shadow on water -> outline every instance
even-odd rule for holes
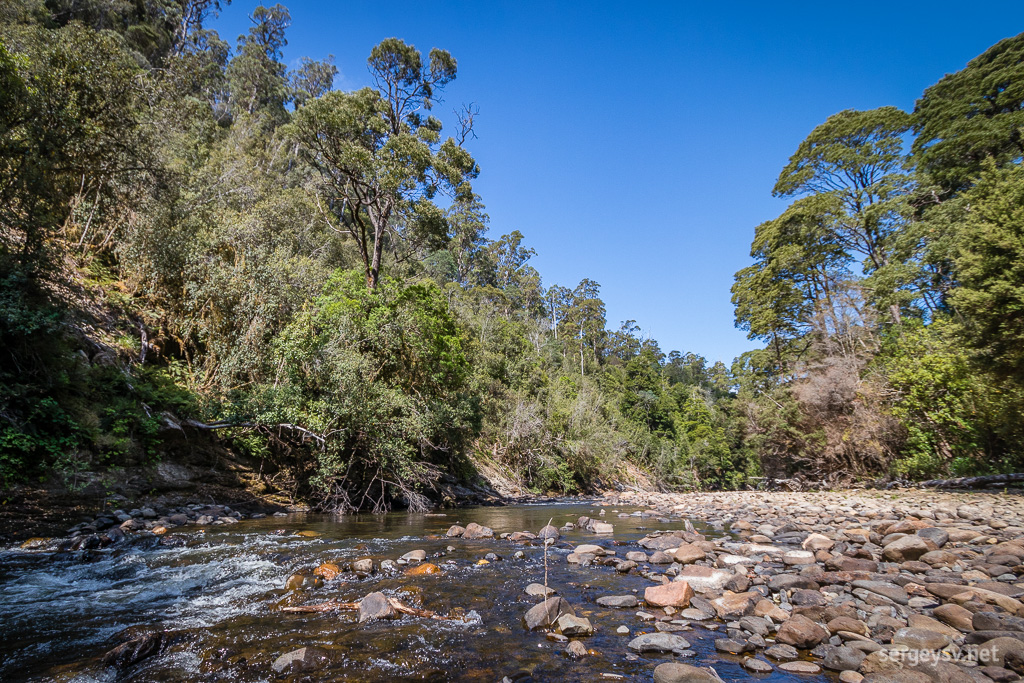
[[[582,567],[565,562],[572,545],[594,542],[624,555],[650,530],[681,528],[681,519],[668,523],[638,516],[618,517],[637,508],[606,508],[578,503],[457,509],[440,515],[399,513],[339,517],[303,515],[247,521],[233,526],[188,527],[172,532],[169,546],[139,535],[127,546],[107,550],[67,553],[9,550],[0,553],[0,681],[130,681],[144,683],[170,681],[500,681],[504,677],[523,681],[652,680],[653,668],[674,655],[634,655],[625,647],[633,635],[654,630],[631,610],[605,609],[594,602],[604,594],[641,593],[651,582],[634,574],[618,575],[612,567]],[[475,522],[493,528],[496,534],[527,530],[535,533],[551,519],[557,527],[584,515],[595,516],[603,508],[616,533],[603,537],[579,530],[569,531],[549,553],[549,584],[594,624],[597,633],[581,640],[593,654],[575,660],[566,654],[565,646],[525,629],[522,616],[536,601],[523,593],[527,584],[544,580],[543,546],[497,539],[475,540],[445,538],[451,524]],[[444,572],[415,577],[383,572],[360,579],[349,573],[307,592],[287,592],[283,586],[292,573],[310,570],[324,562],[344,563],[365,557],[394,560],[413,549],[422,549]],[[399,620],[358,624],[356,612],[289,613],[278,610],[284,604],[310,604],[329,600],[354,601],[379,590],[411,606],[440,613],[477,611],[483,622],[467,624],[406,616]],[[129,638],[155,629],[173,634],[163,652],[121,672],[101,664],[102,654]],[[684,634],[698,653],[688,663],[714,666],[724,680],[751,680],[736,660],[714,653],[715,632],[699,625]],[[324,649],[329,659],[313,672],[276,676],[271,665],[278,656],[306,645]],[[758,679],[777,681],[796,678],[778,672]],[[490,552],[502,559],[477,565]],[[631,637],[615,633],[621,624],[629,628]],[[724,533],[704,528],[709,537]]]

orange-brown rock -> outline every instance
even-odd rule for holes
[[[326,580],[331,580],[337,577],[341,572],[341,568],[336,564],[328,562],[325,562],[312,571],[316,575],[322,576]]]
[[[656,607],[664,607],[668,606],[684,608],[688,607],[694,594],[693,590],[686,581],[674,581],[663,585],[647,587],[643,599],[650,605]]]
[[[418,576],[436,574],[442,573],[442,570],[435,564],[426,562],[408,568],[405,572],[405,576]]]

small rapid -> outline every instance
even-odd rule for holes
[[[594,505],[576,503],[466,509],[435,515],[396,514],[337,517],[298,514],[216,527],[183,526],[161,537],[138,533],[110,548],[73,551],[8,549],[0,552],[0,681],[104,682],[337,680],[342,681],[449,680],[649,680],[653,666],[674,656],[630,653],[616,628],[643,629],[633,610],[606,610],[594,604],[601,594],[641,594],[650,581],[634,573],[620,574],[610,567],[569,565],[565,558],[575,544],[596,542],[622,555],[650,530],[679,527],[645,517],[608,515],[616,530],[611,537],[571,530],[548,552],[548,583],[595,624],[596,634],[582,640],[592,655],[576,659],[566,655],[564,646],[524,627],[523,615],[537,600],[523,593],[527,584],[544,581],[544,550],[540,542],[515,543],[504,539],[448,539],[444,534],[451,524],[477,522],[501,532],[537,531],[552,518],[556,526],[602,510]],[[360,558],[392,561],[417,548],[442,569],[438,574],[411,576],[398,569],[361,576],[348,572],[307,590],[285,590],[289,577],[328,562],[344,565]],[[288,613],[279,608],[337,600],[351,603],[376,590],[415,608],[442,614],[473,614],[473,618],[448,621],[414,617],[360,624],[356,612]],[[103,655],[121,643],[155,631],[166,635],[159,653],[120,669],[103,664]],[[329,653],[329,660],[313,673],[277,675],[272,666],[277,657],[305,646]],[[738,680],[748,676],[735,662],[720,663],[708,641],[701,643],[701,626],[687,636],[725,678],[733,670]]]

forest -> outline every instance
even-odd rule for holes
[[[336,91],[334,58],[288,67],[281,61],[291,17],[283,5],[256,8],[249,29],[233,43],[207,27],[227,0],[9,0],[0,5],[0,488],[159,461],[167,434],[185,432],[267,463],[277,485],[327,511],[430,506],[443,477],[467,482],[487,468],[536,493],[579,493],[642,477],[667,490],[744,488],[798,475],[820,482],[1015,472],[1024,461],[1024,36],[1006,38],[922,92],[912,113],[893,107],[836,113],[812,130],[780,172],[773,193],[792,202],[780,216],[755,227],[750,266],[737,273],[732,291],[736,324],[761,346],[726,365],[687,352],[665,351],[632,321],[608,321],[598,282],[545,284],[522,232],[492,223],[472,183],[482,171],[472,156],[474,108],[435,107],[459,72],[456,57],[437,47],[426,53],[396,38],[383,39],[367,57],[373,87]]]

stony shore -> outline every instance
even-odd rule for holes
[[[814,493],[767,493],[745,492],[689,494],[622,493],[605,496],[609,506],[644,506],[648,510],[628,514],[704,522],[717,532],[673,531],[650,535],[640,541],[644,557],[632,552],[625,558],[584,557],[582,561],[629,562],[654,582],[646,592],[643,610],[653,621],[655,635],[684,630],[694,622],[724,622],[723,636],[714,643],[723,657],[739,657],[752,676],[777,670],[804,675],[832,671],[843,681],[981,682],[1017,680],[1024,667],[1024,496],[1005,494],[847,491]],[[714,680],[714,670],[673,662],[659,665],[653,673],[657,683]],[[678,643],[636,644],[636,648],[665,647],[685,656],[687,645],[682,637]]]

